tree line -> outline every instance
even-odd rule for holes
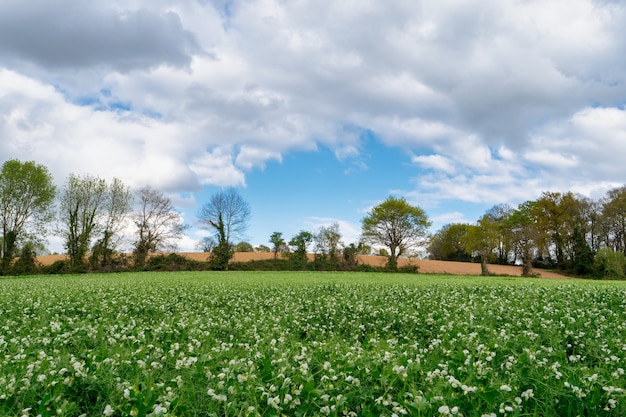
[[[523,276],[533,276],[532,267],[551,268],[582,277],[622,279],[626,278],[626,186],[610,189],[604,197],[596,200],[570,192],[543,192],[538,199],[526,201],[515,207],[505,204],[493,206],[475,224],[459,223],[447,224],[431,237],[428,251],[431,259],[467,261],[479,259],[483,267],[483,274],[488,274],[488,263],[511,264],[521,264]]]
[[[197,215],[198,224],[211,233],[197,245],[208,254],[206,264],[189,266],[189,262],[175,257],[153,256],[159,253],[176,251],[176,243],[189,227],[168,196],[148,186],[133,191],[116,177],[109,182],[97,176],[70,174],[58,191],[47,168],[32,161],[8,160],[0,170],[0,275],[30,273],[36,271],[35,256],[42,252],[47,234],[51,233],[62,238],[69,259],[52,267],[52,272],[72,272],[134,270],[193,267],[220,270],[234,268],[231,261],[235,251],[265,251],[274,253],[274,261],[244,267],[283,269],[319,269],[350,270],[356,268],[358,255],[375,253],[387,256],[386,270],[398,270],[398,257],[414,255],[419,247],[425,246],[431,259],[481,262],[482,274],[489,275],[489,263],[521,264],[523,276],[532,276],[534,267],[553,268],[576,276],[626,279],[626,186],[610,189],[604,198],[596,200],[569,192],[544,192],[538,199],[524,202],[515,207],[505,204],[493,206],[475,223],[449,223],[432,235],[427,235],[431,221],[421,208],[410,204],[403,198],[390,197],[370,210],[361,221],[361,237],[358,243],[344,244],[337,222],[314,231],[301,231],[287,241],[281,232],[273,232],[266,244],[255,248],[244,240],[251,213],[249,204],[232,188],[216,192],[201,207]],[[132,247],[130,253],[121,253],[119,247],[124,242]],[[311,262],[308,255],[311,251],[315,254]]]
[[[41,272],[35,260],[37,255],[44,252],[47,234],[61,236],[68,259],[54,264],[43,272],[56,273],[185,268],[223,270],[231,268],[231,260],[236,250],[251,250],[253,246],[242,240],[248,227],[251,212],[249,204],[232,188],[214,193],[196,214],[199,225],[212,233],[197,246],[208,253],[207,262],[195,264],[176,255],[152,255],[176,250],[176,242],[189,227],[168,196],[148,185],[134,192],[117,177],[108,182],[98,176],[70,174],[59,191],[47,167],[32,161],[24,162],[14,159],[5,162],[0,170],[0,275],[27,274]],[[363,219],[363,239],[357,244],[344,245],[337,222],[313,232],[302,230],[286,242],[281,232],[274,232],[268,239],[272,247],[261,245],[258,250],[274,251],[274,261],[266,265],[252,265],[259,268],[352,270],[358,267],[357,254],[370,254],[372,245],[386,246],[388,250],[380,249],[389,259],[387,269],[396,270],[398,258],[421,241],[431,223],[421,208],[409,205],[406,200],[390,197]],[[132,251],[128,254],[119,251],[120,245],[128,240],[128,230],[132,230]],[[312,247],[315,254],[313,261],[309,262],[308,253]]]

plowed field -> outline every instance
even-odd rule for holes
[[[419,273],[466,275],[480,275],[480,264],[474,263],[427,260],[420,260],[401,258],[399,261],[399,266],[414,264],[419,266]],[[498,275],[521,276],[521,266],[497,265],[489,265],[489,271],[494,274]],[[234,255],[233,261],[238,262],[244,262],[252,260],[260,260],[273,258],[273,253],[239,252]],[[384,266],[387,257],[379,256],[359,256],[359,262],[375,266]],[[50,255],[37,258],[39,262],[44,265],[49,265],[58,260],[66,259],[66,255]],[[533,269],[534,273],[538,274],[541,278],[568,278],[563,275],[545,270],[537,269]],[[183,252],[179,254],[195,260],[202,261],[207,261],[207,253],[199,252]]]

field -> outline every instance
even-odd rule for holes
[[[398,266],[417,265],[420,273],[437,274],[474,275],[481,275],[480,263],[444,261],[401,258],[398,261]],[[255,252],[236,252],[231,262],[247,262],[253,260],[265,260],[274,258],[273,253]],[[489,265],[489,271],[494,274],[501,275],[520,276],[522,271],[521,266],[505,265]],[[362,264],[367,264],[376,267],[384,267],[389,258],[382,256],[373,256],[357,255],[358,262]],[[48,255],[38,257],[38,262],[46,266],[50,265],[56,261],[68,259],[67,255]],[[179,252],[178,254],[197,261],[207,261],[208,257],[207,253],[201,252]],[[543,278],[565,278],[563,275],[553,272],[535,268],[532,272]],[[313,261],[314,255],[309,253],[309,260]]]
[[[626,416],[624,363],[626,354],[626,284],[581,281],[362,273],[192,273],[134,273],[98,275],[10,278],[0,279],[0,416],[148,416],[272,416],[514,416]]]

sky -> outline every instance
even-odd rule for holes
[[[362,219],[371,208],[392,194],[424,209],[433,223],[431,233],[450,222],[474,222],[493,204],[516,204],[539,197],[543,191],[574,192],[597,199],[626,182],[626,3],[615,0],[334,0],[111,0],[103,3],[78,0],[0,0],[0,163],[10,159],[33,160],[48,167],[60,189],[70,173],[119,178],[135,190],[148,184],[170,196],[191,227],[178,247],[189,251],[209,232],[199,227],[195,216],[213,193],[233,186],[250,205],[252,215],[246,239],[254,245],[267,244],[271,233],[278,230],[288,239],[299,232],[338,222],[346,245],[358,240]],[[59,239],[50,237],[50,249],[59,251]]]

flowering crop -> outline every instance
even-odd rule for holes
[[[188,415],[245,416],[399,416],[406,415],[439,416],[625,416],[626,288],[621,282],[608,284],[568,281],[400,276],[387,274],[291,273],[205,273],[129,274],[5,279],[0,281],[0,416],[48,415],[87,416],[184,416]]]

